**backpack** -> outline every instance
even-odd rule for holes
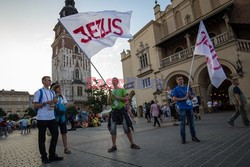
[[[40,89],[39,90],[39,98],[38,103],[41,103],[42,102],[43,94],[42,88]],[[35,109],[35,113],[37,114],[38,110],[39,109]]]

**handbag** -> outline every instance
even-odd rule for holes
[[[63,103],[62,100],[63,99],[59,97],[58,103],[56,104],[54,110],[56,114],[56,115],[60,115],[61,116],[65,114],[66,112],[66,107]]]

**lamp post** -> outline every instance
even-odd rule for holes
[[[242,77],[244,73],[243,71],[243,67],[240,59],[239,58],[239,54],[237,54],[238,58],[236,62],[237,66],[236,71],[239,76]]]

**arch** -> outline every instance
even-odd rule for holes
[[[178,46],[174,51],[174,53],[177,53],[185,49],[181,46]]]
[[[183,26],[181,12],[180,11],[176,11],[175,13],[175,17],[176,27],[178,29],[182,27]]]
[[[166,35],[168,34],[168,27],[167,22],[164,18],[163,23],[163,34]]]
[[[191,15],[189,14],[185,16],[185,23],[186,25],[190,23],[191,23]]]
[[[204,67],[207,71],[207,65],[205,61],[204,63],[199,66],[195,71],[194,76],[193,74],[194,78],[193,76],[194,80],[194,82],[197,83],[199,82],[199,79],[198,79],[202,71],[203,69],[204,71]],[[222,66],[224,65],[225,66],[228,68],[229,68],[229,69],[232,73],[236,73],[236,69],[234,65],[227,61],[225,60],[221,59],[219,60]],[[228,76],[231,74],[226,74],[226,76]]]
[[[195,19],[199,18],[199,16],[200,18],[202,14],[200,6],[200,1],[198,0],[192,0],[192,6],[194,13]]]
[[[216,36],[216,33],[214,32],[209,32],[208,34],[210,38],[210,39]]]
[[[75,77],[76,79],[80,79],[80,74],[79,69],[76,69],[75,72]]]
[[[79,49],[77,45],[74,46],[74,51],[75,53],[79,53]]]
[[[212,6],[213,10],[214,9],[220,6],[220,1],[218,0],[210,0],[210,2]]]
[[[182,71],[178,70],[180,71],[175,71],[171,73],[164,79],[163,86],[163,90],[167,90],[165,89],[169,86],[172,90],[176,84],[176,83],[175,79],[176,75],[183,75],[184,77],[184,82],[187,83],[188,77],[189,76],[188,72],[184,71]]]
[[[194,80],[197,86],[197,90],[199,91],[199,95],[201,96],[201,100],[204,108],[207,110],[207,104],[208,100],[217,101],[217,102],[221,102],[222,106],[220,106],[220,110],[225,109],[225,110],[230,109],[229,101],[227,91],[228,93],[228,88],[231,84],[230,80],[228,79],[227,79],[224,81],[223,82],[218,89],[214,87],[211,83],[210,78],[208,72],[206,63],[205,62],[199,66],[194,74]],[[222,66],[227,77],[231,76],[229,75],[236,72],[235,67],[229,62],[225,60],[220,60],[220,62]]]

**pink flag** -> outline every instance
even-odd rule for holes
[[[93,56],[97,53],[102,49],[106,47],[110,47],[114,45],[115,42],[118,37],[125,38],[131,38],[132,36],[130,33],[130,27],[131,11],[127,12],[107,11],[103,11],[99,12],[88,12],[76,14],[61,18],[59,20],[68,32],[78,45],[89,58]]]
[[[207,61],[207,65],[208,71],[212,85],[214,85],[217,89],[221,84],[226,78],[226,76],[222,67],[219,61],[213,45],[205,27],[202,21],[201,20],[200,24],[197,38],[194,53],[194,55],[202,55],[206,56]]]

